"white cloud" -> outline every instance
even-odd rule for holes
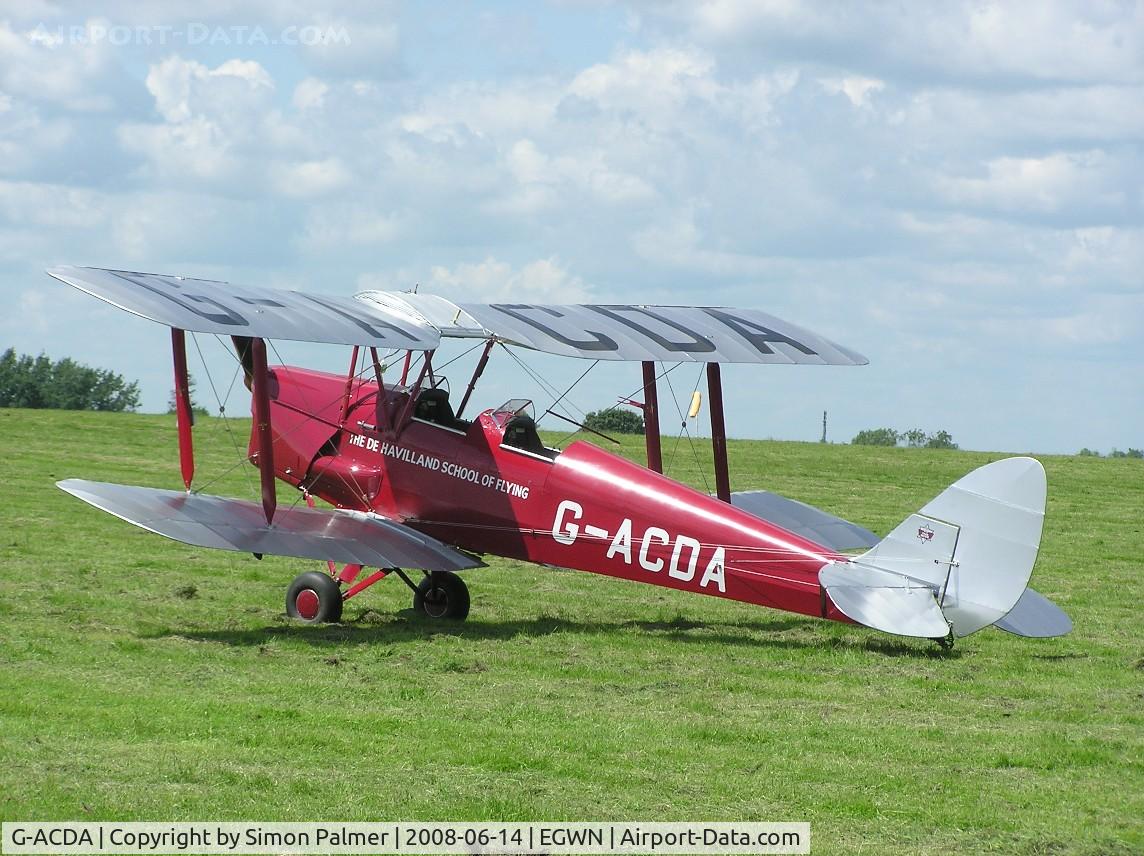
[[[860,4],[803,0],[717,0],[703,4],[677,0],[641,4],[641,24],[652,31],[667,30],[673,37],[694,40],[710,48],[739,51],[738,60],[754,64],[776,54],[798,61],[849,67],[853,71],[893,75],[896,80],[922,82],[954,79],[979,84],[991,81],[1138,83],[1144,81],[1144,68],[1139,61],[1144,45],[1144,15],[1139,6],[1069,0],[1054,2],[921,2],[906,4]]]
[[[323,168],[323,162],[278,164],[271,157],[276,154],[292,155],[305,146],[305,136],[283,122],[274,105],[274,82],[268,71],[256,61],[231,58],[213,68],[173,54],[150,67],[145,83],[163,123],[126,122],[117,129],[121,147],[145,159],[144,173],[187,187],[200,187],[205,183],[236,190],[240,186],[249,191],[262,188],[268,168],[282,184],[266,179],[290,194],[306,196],[338,185],[331,168]]]
[[[1144,86],[1095,85],[1040,88],[1023,91],[983,92],[979,90],[945,88],[916,90],[908,98],[895,100],[889,109],[895,113],[894,123],[935,141],[945,140],[950,149],[987,146],[1000,150],[1032,140],[1073,140],[1083,146],[1095,143],[1130,143],[1144,136]]]
[[[1041,157],[1000,157],[987,162],[985,177],[940,177],[937,181],[938,190],[953,203],[989,207],[1012,213],[1058,213],[1070,208],[1116,209],[1131,201],[1119,183],[1114,161],[1101,149],[1083,152],[1061,152]]]
[[[535,143],[526,139],[513,143],[505,159],[509,171],[521,186],[521,190],[493,203],[492,209],[530,213],[558,204],[570,194],[584,193],[601,203],[620,205],[651,200],[655,195],[654,189],[641,177],[615,169],[608,164],[608,152],[598,149],[550,157],[539,151]]]
[[[295,86],[292,101],[295,108],[302,111],[309,110],[321,109],[329,90],[329,86],[324,82],[315,78],[306,78]]]
[[[402,114],[396,121],[402,131],[423,136],[435,142],[459,142],[471,136],[482,138],[506,135],[525,136],[543,132],[552,122],[562,94],[560,88],[549,81],[542,79],[537,81],[509,82],[496,85],[470,83],[450,84],[425,94],[414,109]]]
[[[824,89],[831,94],[844,94],[856,108],[867,106],[871,95],[885,88],[885,82],[877,79],[858,76],[849,76],[838,78],[825,78],[820,81]]]
[[[144,156],[155,166],[160,176],[183,182],[226,181],[236,178],[241,172],[239,159],[233,155],[225,133],[218,125],[202,117],[195,117],[174,125],[149,125],[127,124],[120,128],[120,141],[125,148]]]
[[[102,194],[88,189],[28,182],[12,182],[0,180],[0,217],[12,224],[31,225],[56,229],[92,228],[102,223],[109,213],[109,200]]]
[[[110,46],[106,44],[79,44],[60,47],[50,35],[33,27],[23,30],[14,29],[9,20],[0,20],[0,89],[22,99],[59,104],[76,111],[106,111],[112,108],[114,101],[104,90],[112,64]],[[89,20],[86,27],[97,26],[101,22]]]
[[[431,268],[428,277],[420,282],[420,289],[452,299],[486,302],[516,302],[567,303],[588,302],[593,299],[593,289],[578,277],[572,274],[555,258],[533,260],[517,268],[507,262],[489,257],[478,263],[462,263],[452,267],[438,265]],[[403,290],[410,287],[410,274],[406,273],[396,278],[380,275],[367,276],[359,279],[359,287]]]
[[[721,89],[711,76],[715,66],[712,58],[697,51],[666,48],[648,51],[626,51],[611,62],[595,65],[578,74],[568,86],[569,94],[598,104],[605,109],[624,111],[661,120],[674,113],[690,98],[712,100]]]
[[[300,244],[306,252],[315,253],[327,252],[340,253],[351,247],[378,247],[395,239],[399,232],[400,222],[396,216],[376,211],[365,205],[356,203],[337,203],[310,206],[305,227],[300,239]]]
[[[391,21],[366,23],[339,18],[318,17],[318,23],[310,25],[322,33],[323,38],[300,38],[307,33],[299,31],[302,55],[308,66],[325,74],[349,77],[391,76],[398,72],[400,60],[400,43],[398,26]]]
[[[36,109],[27,104],[10,99],[3,121],[0,125],[0,174],[18,177],[32,172],[41,164],[52,161],[74,138],[74,124],[66,119],[46,118]]]
[[[184,122],[197,115],[214,114],[232,114],[237,110],[260,106],[265,91],[274,89],[274,83],[268,72],[256,62],[237,59],[227,60],[212,70],[199,62],[185,60],[178,56],[170,56],[158,64],[150,67],[146,80],[147,89],[153,96],[158,110],[169,123]]]
[[[1144,333],[1144,301],[1136,297],[1102,295],[1091,300],[1087,306],[1069,311],[1051,310],[1043,315],[1025,317],[985,318],[980,321],[980,328],[984,333],[1013,345],[1043,349],[1047,343],[1056,348],[1075,346],[1091,346],[1108,349],[1124,342],[1137,341]]]
[[[347,186],[352,178],[351,173],[338,158],[333,157],[320,160],[276,164],[271,171],[274,189],[282,195],[300,198],[309,198],[327,195]]]

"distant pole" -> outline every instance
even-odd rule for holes
[[[821,440],[820,442],[824,444],[827,443],[827,412],[825,409],[823,413],[822,434]]]

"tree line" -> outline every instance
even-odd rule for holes
[[[138,382],[128,382],[120,375],[108,370],[92,368],[68,358],[53,361],[43,353],[35,357],[28,355],[17,355],[14,348],[8,348],[0,357],[0,407],[47,409],[89,410],[118,412],[135,410],[141,401]]]
[[[879,428],[860,431],[851,442],[855,445],[885,446],[890,447],[902,444],[915,448],[957,449],[958,445],[954,442],[951,434],[943,429],[931,434],[917,427],[901,433],[891,428]]]

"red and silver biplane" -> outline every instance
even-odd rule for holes
[[[142,528],[191,545],[327,561],[329,570],[303,573],[287,588],[286,612],[304,622],[339,621],[344,602],[392,573],[414,590],[414,607],[434,618],[465,619],[469,610],[469,592],[457,572],[480,566],[483,554],[593,572],[946,643],[991,625],[1028,637],[1066,634],[1072,623],[1060,609],[1027,586],[1039,547],[1046,497],[1044,469],[1027,456],[999,460],[969,473],[880,540],[866,529],[809,506],[765,491],[730,492],[721,391],[720,363],[865,364],[864,356],[760,311],[709,307],[453,303],[435,295],[367,291],[350,298],[238,286],[199,279],[80,267],[56,267],[49,274],[115,306],[171,327],[183,492],[69,479],[58,485],[76,497]],[[543,445],[527,400],[514,400],[464,419],[471,394],[496,344],[582,358],[642,362],[647,454],[646,468],[581,440],[560,451]],[[230,336],[252,394],[253,423],[248,458],[261,472],[261,503],[196,493],[185,331]],[[661,467],[656,363],[706,363],[717,489],[713,497],[665,477]],[[352,345],[347,376],[266,363],[268,338]],[[432,364],[442,336],[484,340],[483,350],[463,395],[455,405]],[[278,507],[276,480],[299,492],[307,504]],[[381,352],[405,354],[401,376],[389,378]],[[315,508],[315,496],[334,508]],[[405,571],[423,571],[417,583]]]

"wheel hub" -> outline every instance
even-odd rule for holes
[[[320,602],[318,594],[312,589],[304,589],[297,594],[295,601],[295,606],[299,616],[306,621],[313,621],[318,614]]]

